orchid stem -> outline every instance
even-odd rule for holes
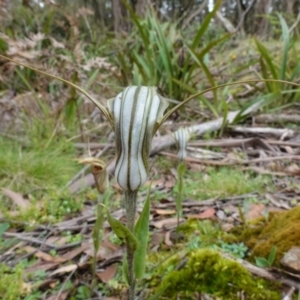
[[[134,230],[135,220],[136,211],[137,191],[126,191],[125,194],[125,205],[127,221],[127,227],[133,234]],[[128,300],[134,300],[135,292],[135,283],[134,268],[133,264],[134,260],[134,250],[129,247],[129,245],[126,245],[127,252],[128,274],[129,285],[128,296]]]

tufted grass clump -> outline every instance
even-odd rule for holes
[[[74,161],[75,151],[72,145],[61,139],[53,142],[48,147],[44,147],[47,141],[41,139],[39,143],[28,142],[23,143],[4,138],[0,138],[0,186],[8,188],[16,192],[25,193],[30,193],[39,190],[63,187],[79,168],[76,162]]]
[[[206,174],[194,172],[188,172],[188,178],[185,182],[185,193],[187,197],[198,200],[203,200],[216,197],[229,197],[231,196],[263,191],[266,185],[270,186],[271,181],[268,176],[263,176],[259,175],[253,176],[250,172],[245,172],[237,168],[225,168],[207,170],[209,171]]]

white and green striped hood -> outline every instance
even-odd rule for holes
[[[115,173],[118,184],[125,190],[135,191],[147,181],[148,172],[148,159],[153,135],[158,128],[164,112],[168,105],[167,101],[157,94],[155,87],[137,86],[131,86],[126,88],[115,98],[108,101],[108,109],[113,120],[115,129],[116,151],[117,157]]]

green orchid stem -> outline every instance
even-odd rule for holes
[[[176,196],[176,203],[177,219],[176,238],[176,243],[178,243],[179,239],[179,229],[180,219],[182,215],[182,206],[184,185],[184,175],[186,171],[186,165],[184,160],[182,159],[181,159],[178,165],[177,171],[178,177],[178,184],[177,182],[178,188],[178,193]]]
[[[125,194],[125,204],[127,223],[127,227],[133,234],[134,232],[135,219],[136,211],[137,191],[126,191]],[[126,245],[127,254],[128,272],[129,289],[128,292],[128,300],[134,300],[135,294],[135,285],[134,266],[133,261],[134,263],[134,250],[129,247],[129,245]]]

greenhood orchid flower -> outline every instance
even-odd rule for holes
[[[186,158],[187,154],[186,149],[188,140],[190,139],[191,135],[190,131],[186,128],[184,128],[180,127],[178,130],[173,133],[174,139],[175,139],[178,151],[178,153],[177,155],[179,160],[183,160]]]
[[[163,117],[164,112],[168,106],[168,102],[157,93],[155,87],[137,86],[129,86],[122,91],[117,97],[108,101],[108,106],[109,112],[114,124],[116,145],[116,155],[117,159],[116,163],[115,176],[118,183],[124,190],[135,191],[144,184],[147,179],[148,173],[148,160],[152,138],[158,128]]]

